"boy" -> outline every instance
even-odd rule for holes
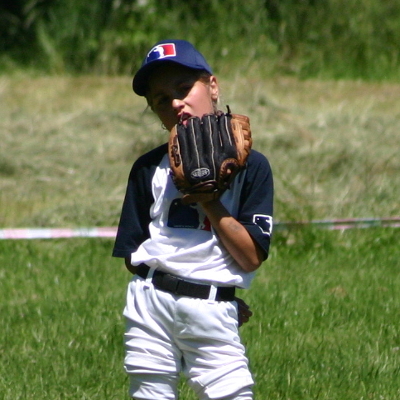
[[[125,258],[126,267],[135,275],[129,284],[124,315],[127,321],[125,369],[130,378],[130,396],[137,400],[176,400],[179,376],[182,371],[200,399],[251,400],[253,380],[248,368],[248,361],[238,333],[239,320],[238,309],[246,322],[250,314],[235,299],[235,287],[248,288],[256,270],[268,256],[272,223],[273,199],[273,179],[269,163],[263,155],[253,150],[248,157],[247,168],[236,176],[230,187],[219,199],[208,201],[195,201],[188,205],[181,202],[181,194],[175,187],[170,175],[167,143],[141,156],[134,164],[130,174],[114,249],[113,256]],[[150,51],[132,80],[135,93],[146,98],[148,104],[169,132],[177,123],[185,123],[190,118],[216,112],[219,94],[218,82],[206,60],[190,43],[182,40],[167,40],[157,43]]]

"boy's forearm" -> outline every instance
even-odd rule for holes
[[[219,200],[213,200],[213,201],[201,203],[202,207],[209,219],[213,227],[218,234],[221,241],[228,251],[244,271],[251,272],[257,269],[263,261],[263,251],[251,236],[242,224],[235,219],[226,209]]]

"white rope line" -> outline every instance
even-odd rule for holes
[[[98,228],[77,228],[73,229],[63,228],[20,228],[0,229],[0,239],[42,239],[63,238],[86,237],[100,238],[98,237],[108,238],[115,237],[117,231],[117,227],[102,227]]]
[[[400,227],[400,217],[391,217],[389,218],[359,218],[343,219],[321,220],[306,221],[288,222],[284,222],[274,223],[274,228],[278,228],[275,230],[282,230],[294,228],[299,228],[312,225],[313,226],[317,226],[319,228],[323,228],[331,230],[343,230],[355,228],[384,227],[393,227],[397,228]]]

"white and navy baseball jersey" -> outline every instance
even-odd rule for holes
[[[184,205],[181,201],[181,194],[176,188],[170,175],[167,143],[140,157],[134,164],[130,173],[124,202],[112,256],[130,258],[132,265],[146,264],[151,267],[197,282],[209,283],[248,288],[255,273],[245,273],[222,244],[199,204]],[[267,259],[272,231],[273,195],[273,179],[270,165],[265,156],[253,149],[248,157],[247,168],[236,176],[229,189],[221,196],[220,200],[230,214],[242,224],[263,250]]]

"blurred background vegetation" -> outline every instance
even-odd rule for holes
[[[160,38],[185,38],[196,43],[207,55],[210,62],[219,73],[242,67],[238,72],[254,69],[261,74],[288,74],[303,78],[330,78],[377,80],[398,80],[400,76],[400,2],[396,0],[204,0],[103,0],[95,1],[73,0],[2,0],[0,8],[0,73],[8,73],[22,68],[41,73],[62,74],[129,74],[138,67],[146,50]]]

